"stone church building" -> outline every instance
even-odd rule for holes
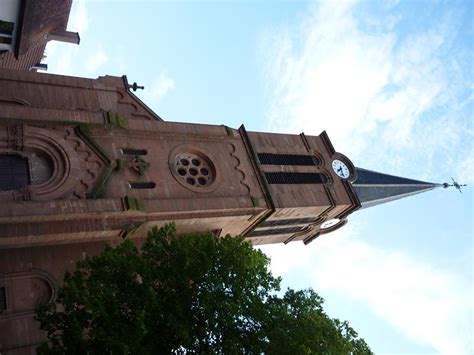
[[[325,131],[317,136],[249,132],[242,126],[238,129],[220,125],[213,125],[165,122],[134,95],[126,77],[107,76],[91,79],[0,69],[0,354],[31,354],[44,337],[33,318],[34,308],[39,303],[52,301],[65,271],[73,268],[77,260],[100,252],[106,243],[114,245],[127,238],[141,242],[150,228],[175,221],[178,233],[212,231],[217,236],[243,234],[255,245],[298,241],[307,244],[319,236],[334,231],[347,223],[347,217],[356,210],[435,188],[440,185],[392,176],[354,167],[348,157],[336,150]]]
[[[34,309],[38,304],[53,301],[65,271],[72,270],[77,260],[99,253],[106,244],[115,245],[128,238],[140,245],[151,227],[175,221],[178,233],[212,231],[217,237],[228,234],[243,235],[254,245],[296,242],[310,243],[318,237],[344,226],[351,212],[443,186],[389,175],[355,167],[348,157],[334,148],[326,132],[316,136],[248,132],[243,125],[239,128],[214,125],[165,122],[133,93],[137,86],[129,84],[126,77],[105,76],[94,79],[40,74],[35,71],[46,69],[44,50],[49,40],[79,44],[79,33],[66,31],[72,0],[10,0],[0,4],[0,354],[35,354],[35,349],[46,338],[34,320]]]

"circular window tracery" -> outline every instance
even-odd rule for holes
[[[186,187],[194,191],[201,192],[208,192],[212,189],[216,179],[216,170],[213,163],[207,156],[202,153],[194,151],[189,151],[185,152],[180,152],[171,157],[172,173],[178,181]]]

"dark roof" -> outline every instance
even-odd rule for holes
[[[15,53],[9,52],[0,55],[0,68],[20,70],[28,70],[34,65],[41,62],[47,42],[47,35],[52,32],[66,30],[70,11],[71,10],[72,0],[23,0],[21,4],[20,13],[20,18],[18,23],[19,29],[15,43]]]
[[[14,55],[18,58],[27,53],[30,49],[47,43],[47,34],[57,31],[66,30],[70,11],[72,4],[72,0],[23,0],[22,5],[19,24],[20,26],[19,32],[20,34],[17,39],[17,44]]]
[[[356,168],[357,176],[352,185],[361,203],[361,209],[366,208],[385,203],[434,189],[443,185],[441,184],[431,183],[382,173],[360,168]]]

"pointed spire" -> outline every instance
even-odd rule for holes
[[[363,209],[392,201],[417,194],[423,192],[431,190],[438,187],[443,187],[443,184],[439,184],[415,180],[386,174],[365,169],[360,168],[356,168],[357,176],[356,180],[351,183],[361,203]]]

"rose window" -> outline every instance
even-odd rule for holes
[[[192,190],[205,192],[215,181],[215,169],[210,159],[202,154],[196,153],[187,152],[183,153],[180,153],[175,156],[174,163],[174,168],[173,175],[184,185]]]

